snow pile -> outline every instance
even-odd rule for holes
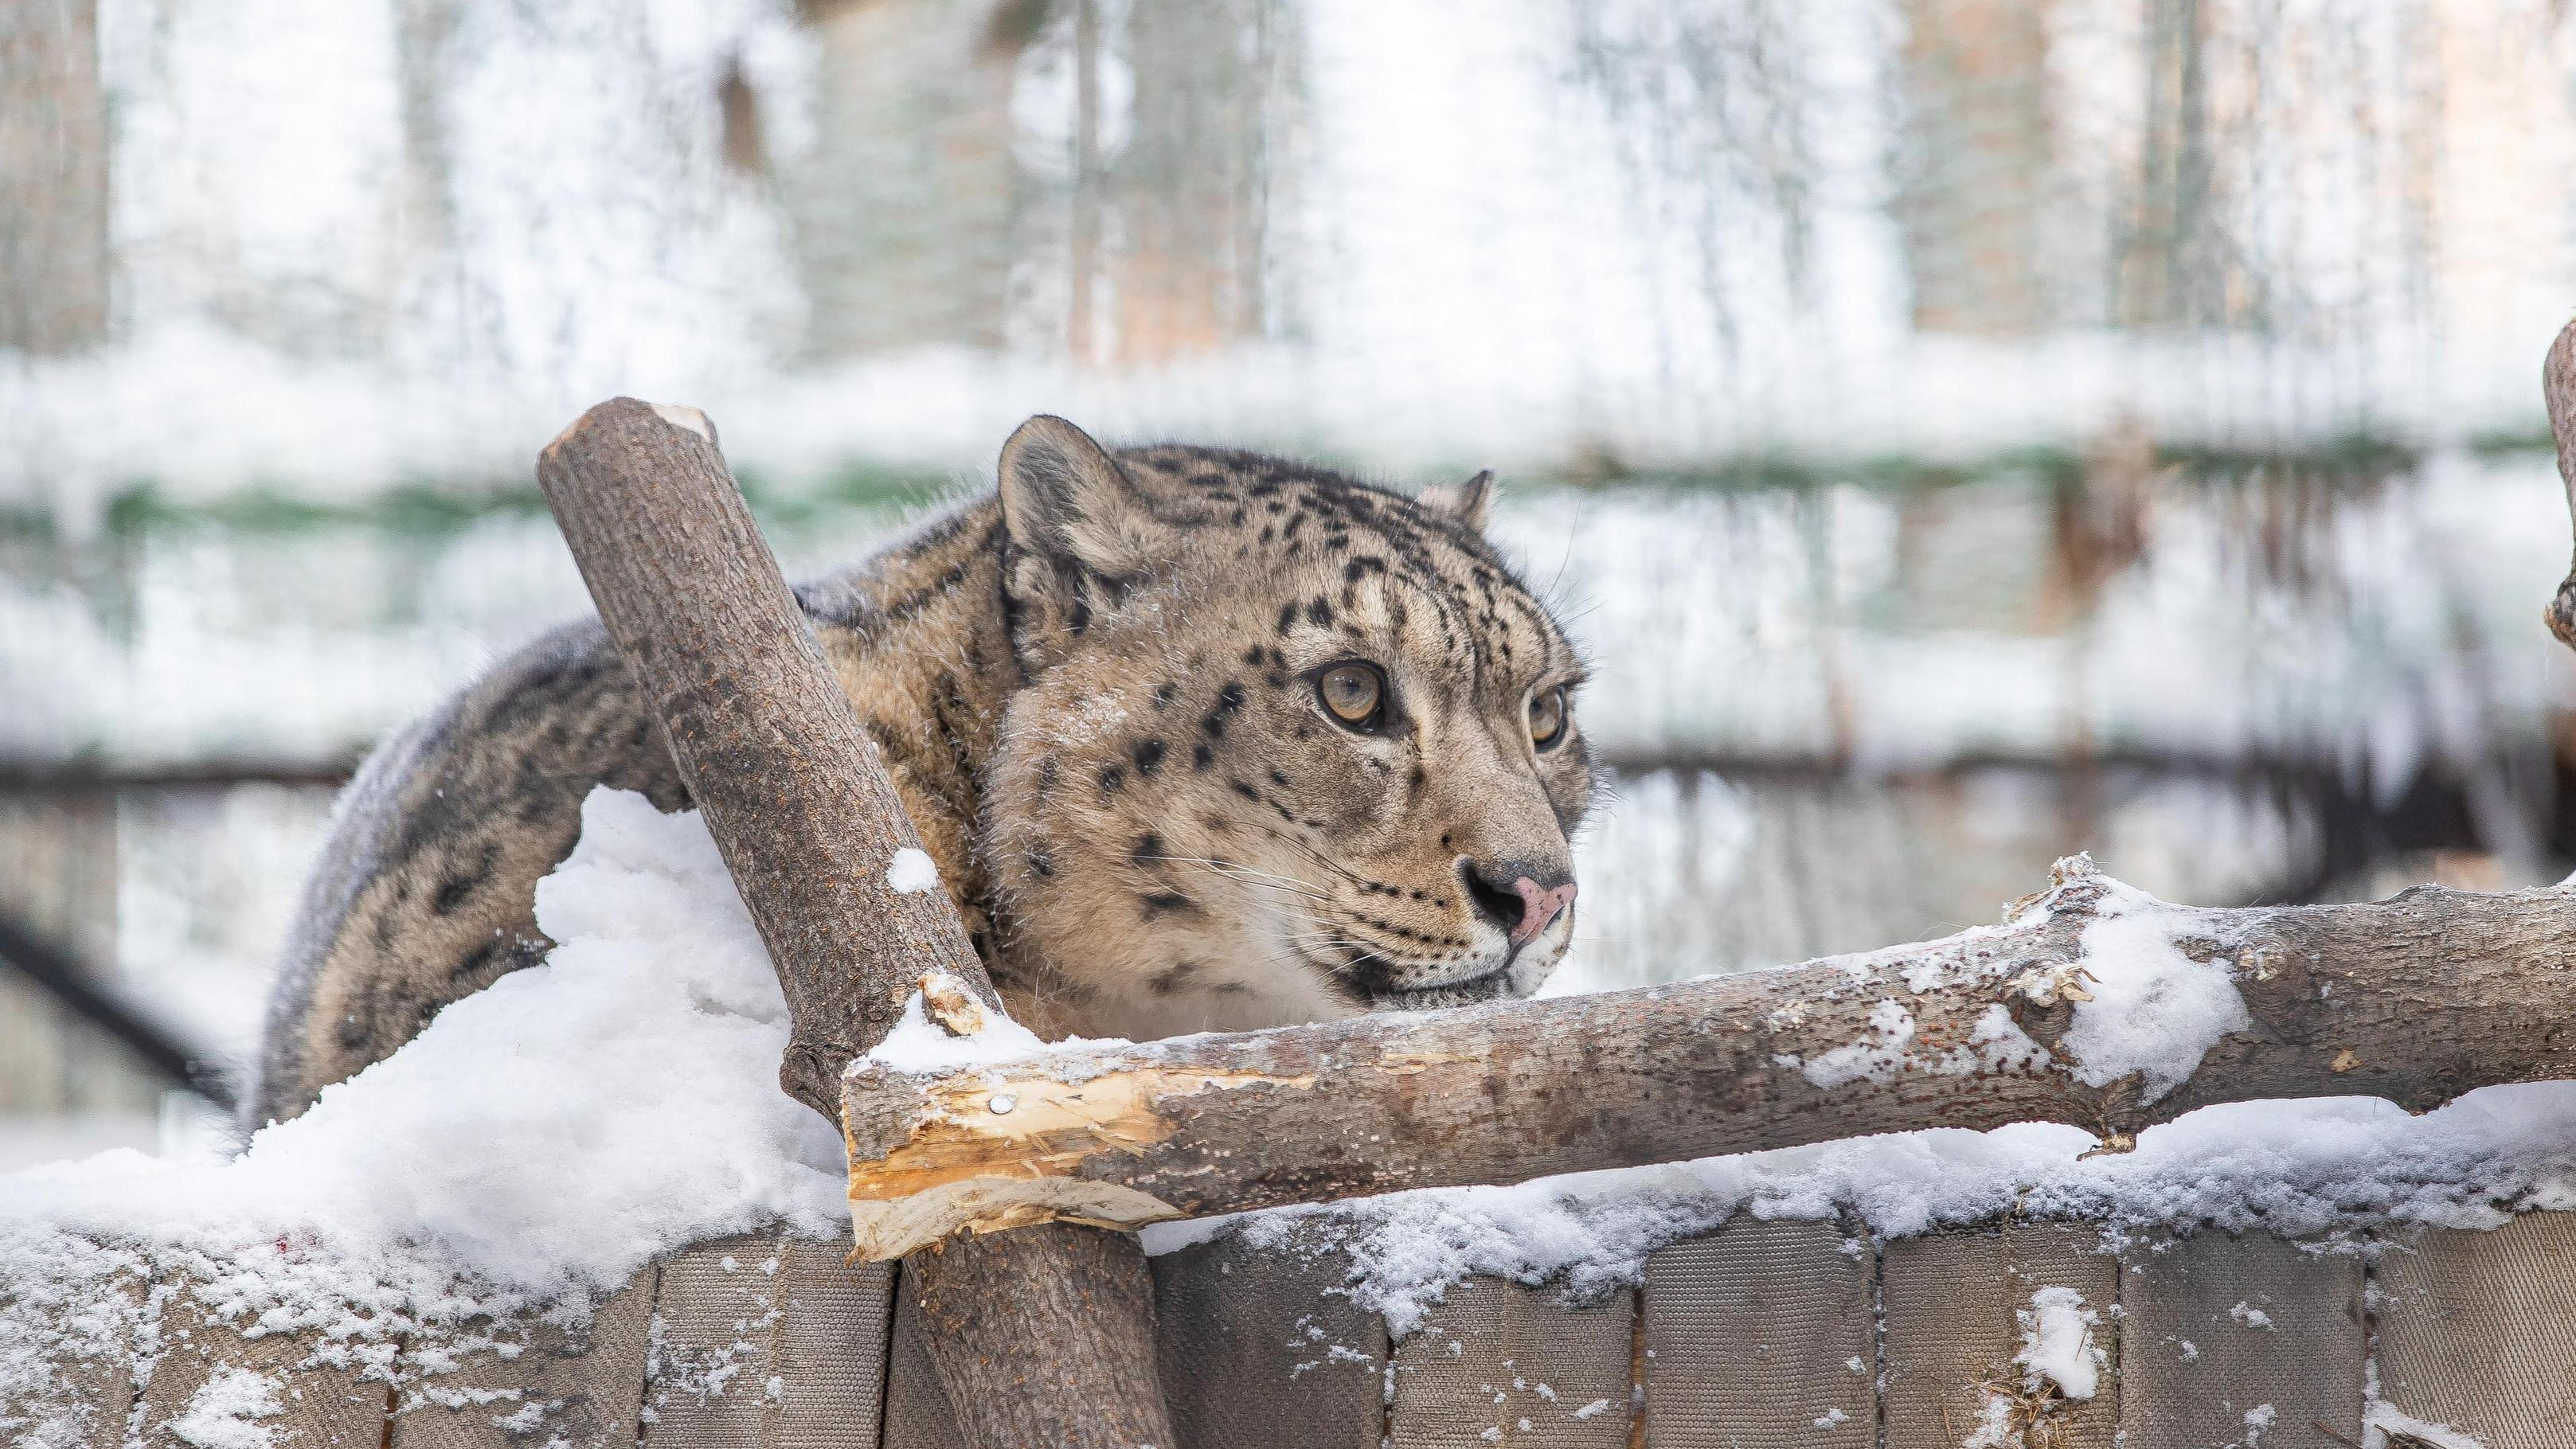
[[[2069,1287],[2042,1287],[2032,1295],[2030,1308],[2015,1313],[2023,1334],[2023,1347],[2014,1359],[2024,1370],[2026,1391],[2052,1388],[2069,1400],[2088,1400],[2095,1396],[2106,1354],[2093,1344],[2092,1331],[2100,1315],[2084,1306],[2083,1294]]]
[[[181,1166],[121,1150],[0,1180],[0,1360],[0,1405],[34,1402],[48,1351],[105,1351],[137,1330],[105,1309],[84,1320],[71,1311],[122,1274],[187,1279],[189,1292],[216,1318],[266,1331],[316,1330],[323,1353],[392,1377],[398,1338],[409,1362],[477,1314],[547,1312],[576,1319],[654,1256],[708,1238],[775,1225],[818,1239],[843,1231],[845,1156],[832,1126],[776,1089],[789,1022],[775,974],[710,838],[694,814],[663,817],[641,795],[601,790],[590,796],[575,853],[537,888],[537,922],[559,944],[543,965],[513,974],[447,1009],[397,1054],[327,1092],[304,1117],[260,1131],[233,1161]],[[201,1406],[212,1438],[222,1423],[258,1427],[254,1387],[237,1384]]]
[[[981,1029],[961,1036],[930,1020],[923,994],[916,990],[908,999],[896,1026],[859,1061],[906,1073],[927,1075],[1024,1060],[1051,1050],[1119,1046],[1128,1043],[1074,1038],[1050,1046],[1021,1024],[1006,1017],[986,1014]]]
[[[914,847],[905,847],[895,851],[885,876],[889,888],[900,894],[918,894],[937,889],[941,883],[935,862],[925,851]]]
[[[2185,914],[2130,888],[2114,886],[2100,901],[2101,916],[2084,929],[2081,947],[2090,1000],[2077,1000],[2072,1025],[2062,1040],[2076,1077],[2090,1086],[2105,1086],[2133,1072],[2144,1074],[2143,1101],[2154,1102],[2191,1075],[2208,1049],[2230,1032],[2249,1028],[2251,1021],[2243,1000],[2224,965],[2190,960],[2174,944],[2171,918]]]

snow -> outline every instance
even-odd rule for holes
[[[2025,1371],[2025,1387],[2034,1390],[2051,1385],[2068,1400],[2089,1400],[2096,1394],[2105,1355],[2092,1342],[2092,1330],[2099,1320],[2098,1313],[2085,1307],[2083,1295],[2075,1289],[2051,1286],[2033,1292],[2028,1310],[2016,1311],[2023,1333],[2023,1347],[2014,1359]]]
[[[282,1416],[284,1410],[278,1383],[271,1375],[236,1367],[219,1367],[190,1399],[184,1410],[167,1425],[171,1433],[197,1449],[272,1449],[276,1432],[256,1421]]]
[[[545,1311],[574,1321],[654,1256],[709,1238],[773,1226],[821,1239],[843,1232],[845,1157],[834,1127],[775,1087],[789,1022],[773,969],[708,834],[694,813],[663,817],[641,795],[600,789],[586,801],[578,847],[537,889],[537,922],[558,944],[544,964],[511,975],[447,1009],[395,1055],[330,1090],[301,1118],[261,1130],[234,1160],[174,1164],[125,1149],[0,1177],[0,1278],[19,1296],[0,1307],[0,1404],[33,1400],[48,1350],[98,1350],[135,1328],[101,1318],[67,1327],[62,1312],[125,1274],[176,1280],[215,1318],[264,1330],[316,1330],[325,1350],[390,1373],[397,1338],[411,1361],[434,1362],[443,1335],[464,1334],[471,1317]],[[202,1415],[208,1449],[251,1449],[258,1426],[248,1385],[230,1380]]]
[[[1043,1056],[1051,1051],[1125,1044],[1075,1038],[1050,1045],[1022,1025],[1005,1017],[988,1016],[983,1029],[966,1036],[955,1035],[929,1018],[922,993],[916,990],[908,999],[896,1026],[851,1069],[856,1071],[862,1063],[874,1063],[898,1072],[929,1075]]]
[[[1889,1134],[1772,1152],[1546,1179],[1505,1187],[1422,1192],[1146,1228],[1147,1251],[1159,1253],[1232,1232],[1256,1248],[1309,1253],[1336,1243],[1350,1256],[1347,1290],[1400,1334],[1411,1330],[1452,1285],[1478,1273],[1561,1288],[1578,1300],[1638,1282],[1656,1248],[1716,1229],[1735,1216],[1831,1222],[1849,1213],[1884,1240],[2013,1215],[2094,1221],[2113,1245],[2128,1235],[2211,1229],[2311,1237],[2373,1225],[2498,1226],[2519,1210],[2576,1208],[2576,1082],[2487,1087],[2418,1117],[2378,1098],[2248,1102],[2205,1108],[2140,1133],[2133,1151],[2084,1156],[2101,1143],[2084,1130],[2053,1124]]]
[[[2192,960],[2174,945],[2174,929],[2193,920],[2193,913],[2179,911],[2124,887],[2111,890],[2101,901],[2102,916],[2084,928],[2081,945],[2089,1001],[2079,999],[2063,1043],[2076,1077],[2091,1086],[2106,1086],[2134,1072],[2144,1076],[2143,1101],[2154,1102],[2191,1075],[2208,1049],[2229,1032],[2249,1028],[2251,1018],[2226,966]]]
[[[2246,1449],[2258,1449],[2262,1435],[2272,1428],[2277,1418],[2276,1406],[2267,1402],[2246,1411],[2243,1417],[2246,1431],[2243,1443]]]
[[[935,862],[925,851],[915,847],[903,847],[896,851],[887,869],[885,879],[890,888],[900,894],[919,894],[937,889],[941,883]]]
[[[2374,1394],[2366,1402],[2364,1449],[2387,1449],[2392,1435],[2404,1436],[2431,1445],[2435,1449],[2487,1449],[2486,1445],[2473,1435],[2446,1425],[2409,1416]]]

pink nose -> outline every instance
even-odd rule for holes
[[[1514,945],[1524,942],[1546,929],[1559,913],[1571,905],[1576,895],[1576,884],[1570,881],[1552,889],[1543,889],[1530,877],[1524,876],[1515,880],[1513,888],[1523,901],[1523,914],[1519,925],[1510,932],[1509,939]]]

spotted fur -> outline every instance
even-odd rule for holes
[[[1543,749],[1531,739],[1531,700],[1580,683],[1582,666],[1554,620],[1481,535],[1486,480],[1409,499],[1323,470],[1244,452],[1167,445],[1106,452],[1070,424],[1040,417],[1005,445],[998,487],[867,563],[797,594],[1012,1010],[1045,1033],[1144,1036],[1322,1020],[1376,1008],[1464,1003],[1532,991],[1564,953],[1573,915],[1520,902],[1572,899],[1569,845],[1594,788],[1578,722]],[[543,955],[532,888],[574,845],[582,799],[599,783],[640,791],[672,810],[688,796],[605,634],[591,623],[543,639],[380,748],[344,797],[271,1005],[252,1118],[293,1117],[324,1087],[388,1055],[444,1005]],[[1317,697],[1318,674],[1354,660],[1383,671],[1385,717],[1368,733],[1343,724]]]

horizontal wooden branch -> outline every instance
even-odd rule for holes
[[[2214,1102],[2329,1095],[2377,1096],[2422,1111],[2479,1086],[2569,1076],[2576,1021],[2576,891],[2481,895],[2421,887],[2382,904],[2194,911],[2149,901],[2076,860],[2011,925],[1871,954],[1638,990],[1047,1053],[989,1066],[913,1072],[863,1057],[843,1080],[852,1209],[861,1254],[890,1258],[963,1227],[987,1230],[1055,1219],[1119,1226],[1418,1188],[1513,1183],[1541,1176],[1779,1148],[1872,1133],[2045,1120],[2082,1125],[2120,1146],[2140,1128]],[[2108,1077],[2123,1028],[2229,1007],[2231,984],[2243,1016],[2166,1083],[2149,1067]]]

